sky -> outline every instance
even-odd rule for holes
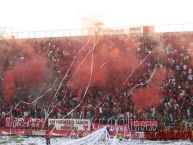
[[[99,21],[104,23],[104,27],[114,27],[118,28],[131,26],[146,25],[155,25],[178,24],[193,24],[193,7],[192,9],[193,1],[191,0],[0,0],[0,27],[12,27],[13,31],[33,31],[46,30],[69,29],[73,29],[89,27],[93,21]]]

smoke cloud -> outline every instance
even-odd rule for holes
[[[15,92],[17,87],[27,85],[37,85],[41,83],[45,78],[46,74],[46,68],[47,60],[44,56],[36,55],[35,54],[32,48],[28,49],[26,49],[25,54],[26,59],[21,62],[17,62],[14,66],[9,69],[7,69],[4,75],[3,86],[3,92],[5,100],[9,102],[10,101],[11,101],[14,96]]]
[[[125,49],[125,51],[120,48],[112,48],[108,49],[106,45],[100,45],[95,48],[94,53],[93,70],[92,77],[92,81],[91,85],[94,86],[100,86],[98,87],[106,86],[110,86],[123,87],[122,84],[125,80],[130,72],[139,64],[139,61],[136,56],[136,51],[134,47],[132,47]],[[71,80],[70,85],[72,88],[80,92],[80,90],[84,89],[88,84],[90,78],[91,72],[91,55],[89,55],[89,56],[80,68],[73,79]],[[77,63],[73,69],[72,74],[77,70],[79,65],[83,59],[85,57],[79,57]]]
[[[166,78],[168,75],[168,71],[165,67],[161,68],[160,68],[156,71],[152,80],[148,86],[143,88],[141,88],[135,91],[133,97],[132,95],[132,99],[137,108],[145,108],[154,106],[155,107],[159,105],[162,94],[161,91],[161,87],[163,82]],[[169,75],[171,75],[171,70],[169,73],[170,73]]]

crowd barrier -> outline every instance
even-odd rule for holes
[[[175,130],[173,131],[167,131],[149,132],[129,132],[125,133],[125,134],[121,132],[123,136],[123,138],[128,139],[139,139],[158,140],[193,140],[193,131],[179,131]],[[85,136],[93,132],[91,131],[83,131],[65,130],[40,130],[22,129],[13,129],[1,128],[0,130],[0,134],[3,135],[14,135],[21,136],[19,135],[32,136],[42,136],[44,137],[49,131],[50,137],[66,137],[77,138]],[[111,134],[110,132],[110,136],[112,137],[116,135],[117,134]]]
[[[49,120],[42,119],[38,119],[26,117],[24,118],[5,118],[3,121],[2,128],[0,128],[0,134],[5,135],[20,135],[41,136],[45,136],[46,132],[50,132],[51,137],[52,136],[73,137],[82,137],[102,128],[105,126],[107,127],[109,132],[110,136],[115,136],[119,131],[123,136],[123,138],[130,139],[128,138],[137,139],[138,139],[161,140],[163,139],[166,140],[189,139],[192,140],[193,138],[193,130],[182,130],[184,131],[178,130],[159,130],[159,122],[157,121],[143,121],[131,120],[126,123],[125,122],[127,121],[112,121],[112,123],[109,122],[103,123],[96,121],[97,122],[92,122],[88,119],[47,119]]]

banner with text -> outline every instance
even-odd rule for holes
[[[44,119],[31,118],[29,117],[26,117],[22,118],[5,118],[4,127],[7,128],[23,129],[42,129],[43,125],[47,126],[47,125]]]
[[[91,127],[90,129],[91,123],[89,119],[48,119],[48,125],[50,128],[54,128],[56,130],[64,130],[68,129],[80,131],[90,131]]]
[[[98,123],[93,123],[93,130],[97,130],[105,126],[108,126],[110,131],[114,132],[115,134],[117,131],[126,132],[153,132],[157,131],[158,127],[158,122],[156,121],[138,121],[134,120],[136,121],[129,121],[128,124],[116,124],[110,123],[106,124]]]
[[[154,120],[150,121],[144,120],[146,121],[131,120],[133,121],[129,121],[128,126],[129,124],[129,129],[134,132],[154,132],[158,130],[158,123],[159,125],[158,121],[152,121]]]

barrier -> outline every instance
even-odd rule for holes
[[[87,131],[85,130],[90,131],[91,129],[91,123],[89,119],[48,119],[48,126],[54,127],[55,130],[59,130],[72,129],[80,131]]]
[[[37,38],[41,38],[60,37],[66,37],[81,36],[85,36],[92,35],[97,31],[96,28],[89,28],[69,29],[51,30],[31,31],[25,31],[21,32],[15,31],[10,27],[1,27],[0,30],[0,34],[3,36],[7,36],[4,38],[26,39]],[[101,29],[100,34],[103,35],[117,35],[121,34],[128,35],[136,34],[141,35],[143,34],[142,29],[143,28],[148,28],[146,27],[153,28],[156,34],[157,33],[163,33],[168,32],[175,33],[177,32],[190,33],[188,32],[192,33],[193,29],[193,24],[191,23],[187,24],[171,24],[155,25],[149,26],[133,25],[126,27],[118,28],[114,28],[108,29],[110,28],[105,28]]]
[[[23,129],[13,129],[1,128],[0,130],[0,134],[3,135],[17,135],[32,136],[45,136],[47,131],[51,132],[50,136],[55,137],[53,136],[68,137],[82,137],[88,134],[89,133],[87,133],[83,131],[76,131],[60,130],[52,130],[54,131],[46,130],[39,130]]]
[[[110,131],[114,134],[116,134],[116,132],[120,131],[124,133],[127,132],[148,132],[146,131],[150,132],[154,131],[154,132],[158,130],[158,122],[156,121],[140,121],[134,120],[136,121],[132,120],[134,121],[130,121],[127,123],[121,122],[123,123],[105,123],[103,124],[99,122],[100,123],[93,123],[92,128],[94,129],[92,130],[97,130],[105,126],[108,126]]]
[[[122,133],[123,137],[128,139],[129,138],[138,139],[140,138],[152,140],[159,140],[163,139],[167,140],[188,139],[193,139],[193,131],[191,130],[176,130],[172,129],[167,131],[162,131],[158,129],[159,123],[160,122],[154,121],[142,121],[132,120],[128,121],[128,124],[125,120],[120,122],[116,120],[111,120],[110,124],[108,120],[106,123],[98,122],[92,122],[88,119],[48,119],[48,120],[33,118],[25,117],[23,118],[4,118],[3,128],[0,128],[0,134],[5,135],[27,135],[44,136],[46,132],[46,131],[50,131],[52,136],[75,137],[82,137],[87,135],[93,132],[94,131],[102,129],[100,128],[108,127],[108,130],[111,137],[116,136],[117,132],[118,132]],[[187,123],[191,123],[193,122],[189,122]],[[44,127],[42,126],[45,125]]]
[[[3,122],[4,122],[3,125],[4,128],[8,128],[21,129],[39,129],[43,128],[43,125],[45,124],[45,126],[47,126],[47,122],[47,121],[44,120],[46,119],[31,118],[29,117],[25,117],[21,118],[5,118]],[[45,123],[43,122],[46,122],[46,123]]]
[[[161,131],[159,132],[129,132],[125,134],[124,138],[127,139],[139,139],[158,140],[180,140],[178,139],[185,140],[193,140],[193,131],[187,131],[183,132],[179,131]],[[83,137],[93,132],[75,131],[70,131],[70,132],[67,130],[53,130],[52,132],[49,130],[39,130],[21,129],[5,129],[1,128],[0,130],[0,134],[3,135],[15,135],[34,136],[45,136],[46,132],[49,131],[51,132],[50,136],[52,137],[56,136],[65,137]],[[114,134],[110,134],[111,137],[115,136]]]

